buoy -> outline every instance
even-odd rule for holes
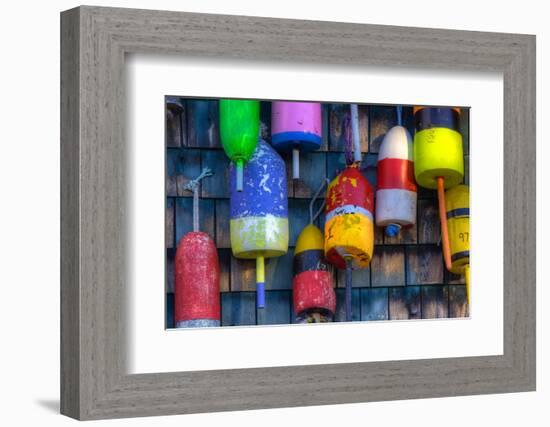
[[[334,290],[333,272],[324,255],[324,239],[321,230],[314,225],[314,221],[324,208],[324,203],[314,216],[313,211],[313,205],[317,197],[327,183],[328,178],[314,195],[310,203],[310,222],[302,231],[297,240],[294,257],[293,300],[294,312],[298,321],[302,323],[321,323],[331,321],[334,315],[336,304],[336,296]]]
[[[253,154],[257,144],[259,135],[259,116],[260,106],[259,101],[249,100],[239,100],[223,99],[219,101],[219,110],[221,142],[226,154],[236,166],[236,179],[235,184],[237,191],[242,191],[243,183],[243,167]]]
[[[287,185],[285,164],[283,160],[271,146],[264,141],[260,140],[253,155],[244,168],[243,190],[237,192],[234,185],[237,178],[237,168],[231,165],[230,172],[231,195],[230,202],[230,236],[233,255],[238,258],[256,259],[256,276],[257,308],[265,308],[265,277],[264,262],[265,258],[281,256],[287,252],[289,239]]]
[[[376,226],[385,227],[385,234],[390,237],[397,236],[401,227],[416,224],[417,188],[414,176],[413,157],[413,142],[408,130],[399,124],[390,129],[383,139],[378,155],[377,172],[376,208],[375,210]]]
[[[415,125],[414,150],[414,170],[417,183],[423,187],[436,190],[438,186],[438,178],[444,178],[444,188],[449,188],[462,182],[464,175],[462,136],[459,131],[460,110],[453,108],[419,107],[414,107]]]
[[[353,269],[360,269],[368,267],[373,254],[373,189],[357,167],[348,166],[329,184],[327,195],[325,234],[325,244],[326,256],[330,263],[341,269],[346,269],[346,256],[351,256]]]
[[[415,177],[418,184],[428,189],[437,189],[438,194],[443,254],[446,267],[450,272],[452,268],[445,205],[445,189],[461,183],[464,176],[464,164],[463,159],[462,136],[459,131],[460,109],[456,108],[420,107],[413,107],[415,119],[414,156],[414,163]]]
[[[469,220],[469,187],[465,185],[458,185],[446,191],[445,198],[446,213],[450,247],[451,265],[450,271],[455,274],[465,275],[467,299],[469,300],[470,279],[469,274],[470,225]]]
[[[187,184],[186,188],[193,192],[193,231],[186,234],[180,241],[177,248],[175,258],[175,328],[206,327],[220,326],[220,270],[216,246],[212,238],[206,233],[199,231],[199,215],[198,192],[200,180],[213,174],[206,167],[199,176]]]
[[[288,102],[276,101],[272,103],[272,138],[271,143],[276,150],[282,152],[287,152],[292,151],[293,155],[293,179],[299,179],[299,153],[317,150],[321,146],[322,140],[322,125],[321,104],[309,102]]]
[[[352,270],[366,268],[372,259],[374,230],[373,223],[374,194],[371,186],[359,169],[361,156],[359,143],[358,132],[353,132],[354,157],[355,161],[349,165],[329,184],[326,199],[325,245],[325,255],[328,261],[339,269],[346,269],[346,320],[351,322],[352,316],[351,300],[352,296]],[[356,111],[358,106],[351,105],[352,128],[358,117]]]

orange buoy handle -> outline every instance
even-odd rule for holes
[[[437,187],[439,207],[439,212],[441,227],[441,232],[443,251],[444,260],[446,268],[450,271],[452,267],[449,238],[448,232],[445,200],[444,177],[437,177]]]

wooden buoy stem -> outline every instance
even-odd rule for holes
[[[469,305],[470,301],[470,266],[468,265],[467,264],[464,268],[464,273],[466,289],[466,296],[467,302]]]
[[[300,151],[299,149],[295,147],[292,151],[292,160],[293,179],[299,179],[300,175],[299,170],[299,161]]]
[[[236,161],[236,188],[239,192],[243,191],[243,175],[244,171],[243,170],[244,166],[244,162],[241,158]]]
[[[352,257],[345,257],[346,264],[345,275],[345,301],[346,321],[352,321]]]
[[[446,268],[450,271],[452,267],[449,239],[447,223],[446,208],[445,204],[445,200],[444,177],[437,177],[437,186],[439,209],[439,214],[441,226],[441,232],[443,255]]]
[[[198,185],[197,187],[193,192],[193,232],[198,232],[199,230],[199,198]]]
[[[208,177],[213,175],[211,169],[206,166],[198,177],[190,181],[186,184],[185,189],[193,192],[193,231],[198,233],[199,229],[199,188],[200,182],[203,178]]]
[[[326,203],[326,199],[323,199],[321,206],[319,208],[315,214],[313,212],[313,207],[316,200],[326,185],[327,187],[330,182],[329,178],[325,178],[325,179],[315,193],[312,198],[310,202],[309,208],[309,212],[310,224],[313,224],[317,217],[320,215],[324,208]]]
[[[352,135],[353,147],[353,153],[354,163],[360,163],[362,158],[361,153],[360,140],[359,121],[358,104],[350,104],[351,118]]]
[[[257,304],[257,308],[261,309],[265,308],[265,260],[263,256],[258,256],[256,259],[256,282]]]
[[[403,107],[400,105],[396,107],[397,113],[397,124],[398,126],[402,126],[403,124],[402,119],[402,115]]]

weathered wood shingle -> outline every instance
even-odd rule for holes
[[[219,109],[217,100],[187,100],[187,147],[216,148],[220,148],[219,131]]]
[[[230,292],[230,293],[221,293],[221,322],[222,326],[231,326],[252,325],[256,324],[256,311],[255,307],[256,303],[256,297],[254,292]],[[230,351],[230,349],[225,350]]]
[[[394,287],[389,289],[389,316],[390,320],[421,319],[421,307],[420,286],[408,286],[406,287]]]
[[[336,312],[334,317],[334,321],[342,322],[346,321],[345,298],[345,289],[336,289],[337,303],[336,308]],[[352,291],[352,320],[355,321],[361,320],[361,312],[360,289],[355,289],[355,287]]]
[[[361,320],[373,321],[376,320],[389,320],[389,288],[385,287],[379,288],[369,288],[361,289]]]
[[[212,176],[206,178],[201,181],[201,196],[204,198],[225,198],[229,197],[229,160],[223,151],[224,150],[201,150],[201,160],[202,170],[207,167],[213,172]]]
[[[371,278],[372,286],[405,286],[405,249],[401,246],[383,246],[377,248],[374,252],[373,258],[371,262]]]
[[[275,324],[287,324],[291,323],[291,291],[276,290],[271,291],[266,291],[266,299],[265,303],[266,305],[265,309],[257,309],[258,324],[272,325]]]
[[[168,197],[166,200],[165,223],[165,242],[167,248],[171,248],[175,247],[175,205],[174,198]]]
[[[435,285],[431,286],[421,286],[422,312],[422,318],[426,319],[441,318],[447,318],[449,313],[449,297],[448,286],[444,285]]]
[[[165,126],[166,138],[166,147],[174,147],[178,148],[182,146],[184,140],[186,142],[186,114],[185,110],[186,106],[186,100],[178,97],[166,97],[166,122]]]

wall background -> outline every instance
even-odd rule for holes
[[[0,318],[2,327],[1,364],[2,423],[8,425],[64,426],[75,422],[58,414],[59,349],[59,11],[79,5],[77,1],[59,0],[50,2],[11,2],[2,6],[2,57],[0,88],[0,186],[2,198],[0,213]],[[170,0],[145,1],[93,1],[97,5],[295,18],[537,34],[538,118],[538,218],[546,217],[550,193],[545,185],[550,177],[543,161],[549,157],[546,141],[550,138],[543,119],[549,115],[548,77],[550,73],[549,30],[543,2],[533,1],[497,3],[463,0],[455,7],[444,7],[440,1],[351,2],[286,1],[261,2],[250,0],[190,0],[185,2]],[[538,392],[530,393],[462,397],[213,414],[108,421],[109,425],[132,426],[185,424],[191,426],[238,425],[242,426],[352,423],[377,425],[472,426],[486,421],[501,426],[531,425],[542,426],[550,422],[550,372],[547,361],[550,342],[547,324],[550,316],[541,303],[548,300],[549,292],[545,284],[549,278],[541,266],[549,255],[543,240],[548,234],[548,226],[539,220],[538,229],[539,265],[538,271]]]
[[[221,326],[228,326],[295,323],[297,319],[293,309],[293,264],[298,237],[309,221],[309,206],[312,197],[325,178],[332,180],[345,168],[345,130],[349,125],[349,105],[341,103],[322,103],[322,143],[318,150],[300,155],[300,179],[292,180],[292,153],[279,153],[286,165],[289,229],[289,246],[286,255],[265,260],[266,296],[266,310],[256,310],[255,259],[237,259],[231,252],[229,217],[230,194],[229,175],[229,160],[222,149],[219,128],[220,112],[217,100],[170,97],[166,104],[166,278],[166,328],[174,328],[174,268],[176,248],[184,235],[192,230],[192,192],[184,188],[206,165],[214,169],[214,175],[202,181],[199,197],[201,230],[212,236],[217,247],[220,267],[220,284]],[[374,226],[374,253],[368,269],[353,271],[353,320],[360,321],[448,318],[467,317],[469,313],[463,276],[450,273],[445,269],[441,248],[438,244],[441,237],[436,192],[418,187],[417,220],[413,226],[403,228],[396,237],[385,236],[384,227]],[[359,131],[362,156],[361,171],[376,193],[378,167],[377,162],[383,139],[397,123],[397,108],[392,105],[359,105]],[[470,110],[466,107],[461,111],[458,130],[462,137],[464,169],[464,184],[469,185],[469,158]],[[333,321],[345,322],[345,272],[339,269],[333,275],[337,301]],[[260,101],[260,123],[263,140],[272,144],[272,102]],[[402,106],[403,124],[411,136],[416,132],[412,106]],[[314,224],[323,231],[327,215],[321,214]],[[318,210],[326,192],[324,188],[315,205]]]

